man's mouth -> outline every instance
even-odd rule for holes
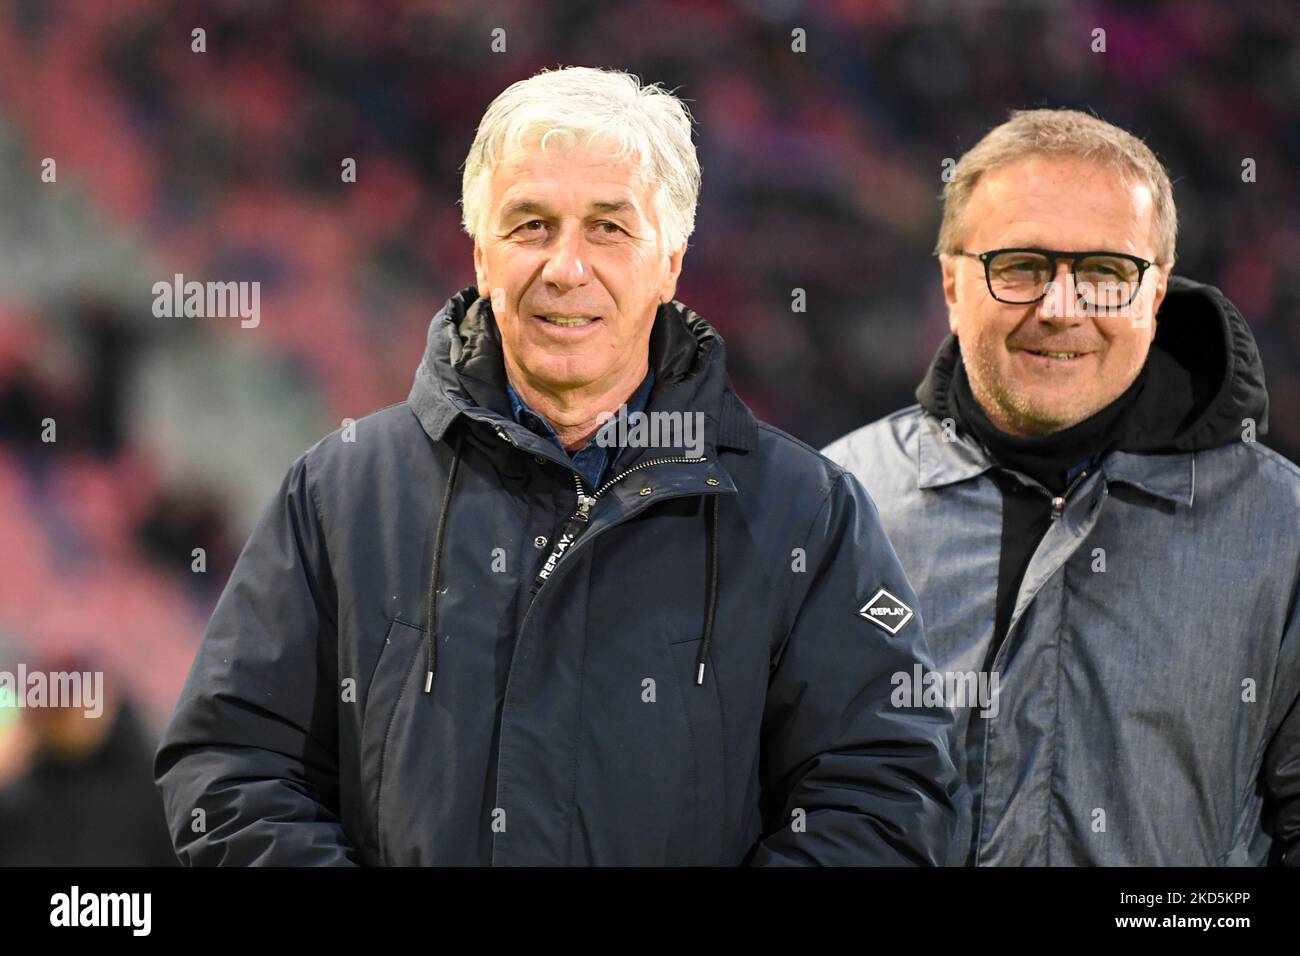
[[[1074,360],[1092,353],[1079,351],[1065,351],[1019,348],[1018,351],[1022,351],[1035,356],[1063,361]]]
[[[538,314],[534,317],[554,326],[566,328],[587,326],[599,320],[600,316],[589,316],[558,314]]]

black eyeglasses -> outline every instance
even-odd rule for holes
[[[958,250],[956,254],[978,259],[983,263],[988,290],[995,300],[1008,304],[1026,305],[1039,301],[1049,293],[1056,274],[1058,260],[1069,260],[1076,294],[1081,303],[1100,309],[1122,308],[1132,303],[1136,297],[1146,270],[1153,264],[1149,261],[1129,254],[1113,252],[1066,252],[1026,247],[991,250],[979,253]]]

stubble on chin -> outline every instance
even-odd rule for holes
[[[1071,402],[1069,395],[1059,400],[1046,402],[1036,399],[1017,387],[1016,383],[981,352],[975,349],[976,354],[963,356],[972,393],[990,419],[998,428],[1011,434],[1026,435],[1047,434],[1067,428],[1092,414],[1087,408],[1087,401],[1080,396]],[[1012,360],[1008,352],[1008,363]]]

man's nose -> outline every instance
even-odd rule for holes
[[[543,280],[559,294],[584,285],[590,279],[590,270],[588,264],[583,261],[584,245],[580,225],[568,222],[561,227],[551,247],[542,275]]]
[[[1072,324],[1078,321],[1080,314],[1080,308],[1071,270],[1071,264],[1067,259],[1056,262],[1056,271],[1052,278],[1046,285],[1046,293],[1037,304],[1037,318],[1044,322]]]

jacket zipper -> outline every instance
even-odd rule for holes
[[[641,462],[608,480],[590,496],[586,495],[582,477],[575,472],[573,476],[577,495],[577,510],[566,520],[553,540],[552,550],[542,565],[530,588],[530,597],[535,597],[541,587],[549,578],[561,560],[589,525],[591,510],[597,500],[616,483],[625,477],[639,470],[656,464],[706,462],[708,458],[664,457]]]
[[[576,521],[575,536],[585,531],[593,503],[619,480],[636,471],[655,464],[705,462],[707,458],[670,457],[645,461],[608,480],[591,496],[585,496],[581,476],[575,472],[574,477],[578,500],[578,510],[567,520],[565,528]],[[540,582],[550,578],[559,562],[559,557],[554,557],[555,563],[544,578],[540,576],[530,588],[530,602],[520,626],[515,634],[514,650],[506,680],[502,717],[504,722],[506,709],[510,707],[515,674],[514,654],[518,651],[519,644],[535,608],[534,599],[540,587]],[[498,772],[497,786],[498,802],[500,798],[501,778]],[[492,860],[496,859],[496,840],[494,835],[493,839]],[[562,552],[566,554],[573,544],[572,539]],[[501,757],[498,752],[498,766]]]
[[[1092,469],[1086,468],[1070,483],[1061,496],[1052,496],[1051,501],[1051,520],[1054,522],[1062,516],[1064,508],[1071,494],[1080,483],[1086,479]],[[991,664],[992,669],[996,671],[1000,662],[1004,661],[1007,647],[1010,646],[1011,627],[1009,626]]]
[[[1072,492],[1090,473],[1090,468],[1084,468],[1069,485],[1061,495],[1051,497],[1051,521],[1055,522],[1061,518],[1066,504]],[[1000,672],[1000,665],[1004,662],[1011,643],[1011,622],[990,666],[993,672]],[[978,866],[983,848],[981,844],[983,825],[984,802],[981,798],[980,819],[976,822],[974,862]],[[988,734],[986,733],[983,743],[983,757],[981,773],[986,775],[988,756]]]

